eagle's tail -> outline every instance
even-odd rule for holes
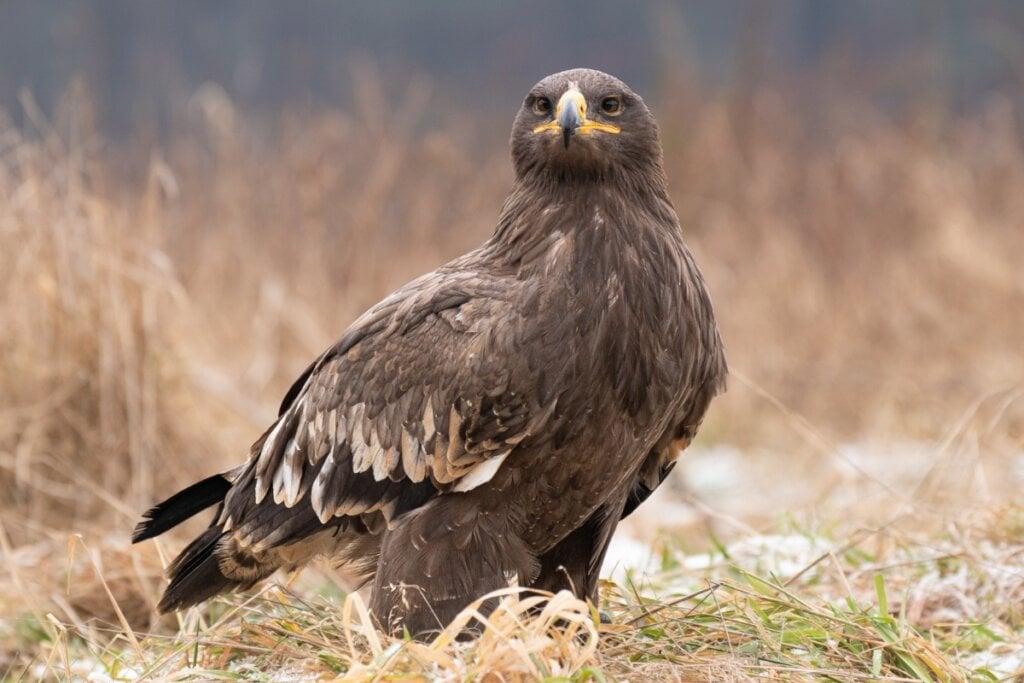
[[[221,570],[227,556],[233,561],[240,554],[232,538],[225,538],[225,533],[214,517],[214,523],[184,548],[167,569],[170,582],[158,605],[158,610],[163,613],[192,606],[216,595],[254,583],[254,577],[271,574],[276,566],[241,572],[241,576],[228,576]],[[225,475],[214,475],[182,490],[145,512],[142,519],[135,529],[131,540],[135,543],[158,536],[209,507],[222,504],[233,483]],[[249,564],[254,558],[246,558]]]
[[[224,533],[218,526],[211,526],[190,543],[178,556],[168,568],[169,583],[156,609],[162,613],[183,609],[197,604],[207,599],[242,586],[242,582],[227,577],[222,573],[216,551]]]
[[[136,543],[158,536],[205,509],[224,500],[232,485],[225,476],[218,474],[200,481],[186,488],[148,510],[143,515],[143,520],[135,527],[131,542]]]

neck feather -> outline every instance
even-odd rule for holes
[[[494,255],[511,264],[521,264],[541,256],[554,236],[581,231],[592,233],[611,248],[620,240],[630,241],[651,230],[662,232],[669,238],[679,238],[678,221],[667,192],[664,174],[660,167],[641,173],[622,172],[613,176],[595,177],[574,176],[556,177],[549,173],[528,174],[518,178],[503,206],[496,231],[487,246]]]

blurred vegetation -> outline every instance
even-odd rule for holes
[[[51,121],[26,94],[23,104],[29,125],[0,128],[0,204],[2,371],[0,378],[0,505],[20,510],[8,529],[17,538],[32,537],[32,523],[85,518],[116,508],[124,524],[170,486],[242,459],[294,376],[361,312],[395,287],[486,239],[511,179],[504,146],[489,118],[413,133],[437,101],[415,80],[393,101],[372,68],[356,71],[353,109],[285,114],[273,128],[251,123],[219,87],[206,86],[194,95],[191,123],[170,144],[145,151],[107,144],[89,126],[92,99],[73,88]],[[787,453],[807,466],[820,467],[823,444],[877,437],[941,441],[966,419],[974,441],[1014,457],[1020,445],[1024,272],[1024,139],[1007,102],[995,97],[978,114],[959,118],[939,128],[884,117],[856,102],[835,101],[826,120],[835,142],[825,148],[806,143],[806,128],[775,91],[757,91],[742,106],[681,87],[659,110],[672,193],[686,235],[710,283],[734,374],[731,391],[716,404],[704,428],[703,441]],[[1020,483],[993,470],[993,481],[1012,490]]]
[[[379,65],[388,84],[413,77],[425,77],[449,100],[427,118],[433,125],[460,110],[504,115],[518,104],[526,89],[546,74],[577,66],[598,68],[620,76],[655,101],[669,94],[680,71],[709,89],[743,95],[758,87],[785,88],[789,104],[809,117],[836,92],[895,112],[929,106],[939,113],[972,110],[985,96],[1002,91],[1022,105],[1024,79],[1024,4],[1010,0],[909,0],[897,3],[868,0],[683,0],[569,0],[553,3],[541,0],[423,3],[416,0],[381,0],[373,3],[313,2],[281,4],[272,0],[226,0],[214,3],[198,0],[39,0],[0,4],[0,107],[17,113],[19,89],[28,87],[46,112],[52,109],[72,79],[82,79],[95,95],[99,129],[108,137],[139,139],[170,135],[186,120],[189,96],[204,83],[217,83],[248,116],[274,119],[284,106],[352,106],[351,64],[365,60]],[[829,78],[809,84],[803,75],[824,68]]]

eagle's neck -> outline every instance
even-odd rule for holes
[[[614,255],[626,252],[631,244],[661,240],[681,243],[677,218],[666,190],[663,173],[628,174],[598,177],[553,177],[548,173],[519,178],[506,200],[495,233],[484,250],[507,265],[529,270],[551,258],[551,249],[564,250],[566,240],[570,241],[574,257],[584,259],[595,276],[600,277],[601,266],[614,267]]]

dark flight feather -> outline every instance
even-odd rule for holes
[[[158,605],[158,610],[164,613],[196,604],[216,595],[229,591],[243,584],[227,577],[220,571],[219,560],[215,554],[218,544],[225,534],[218,527],[209,527],[186,547],[169,568],[168,573],[172,578]]]
[[[288,390],[279,407],[278,416],[283,415],[286,410],[290,407],[305,385],[320,360],[319,358],[307,367],[293,383]]]
[[[232,483],[222,475],[217,474],[200,481],[177,493],[143,513],[143,520],[136,527],[133,533],[132,542],[137,543],[160,535],[205,509],[223,501]]]

